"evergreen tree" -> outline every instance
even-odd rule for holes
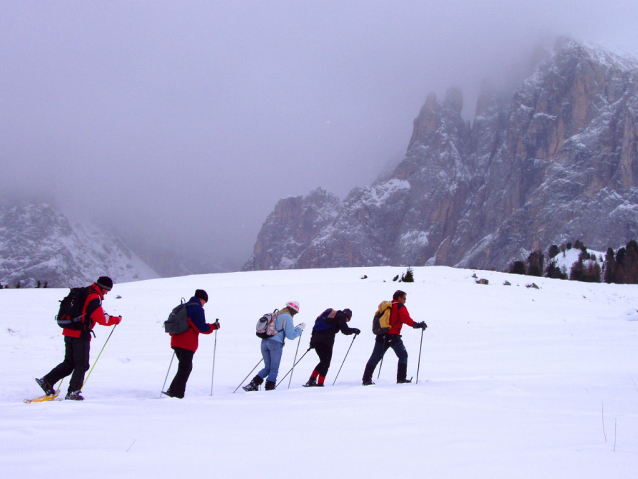
[[[542,265],[544,260],[543,255],[539,250],[531,252],[527,259],[527,266],[526,271],[527,275],[540,277],[543,273],[543,267]]]
[[[626,244],[626,252],[623,259],[624,275],[624,283],[629,284],[638,284],[638,243],[633,240]]]
[[[558,255],[559,251],[559,249],[557,245],[553,244],[554,245],[551,245],[548,251],[548,258],[551,259]]]
[[[609,247],[606,254],[605,258],[604,275],[604,281],[609,284],[616,283],[616,264],[615,255],[613,249]]]
[[[565,273],[557,266],[555,261],[550,261],[545,274],[547,278],[562,279],[564,280],[567,279],[567,274]]]
[[[510,273],[512,274],[516,274],[525,275],[525,263],[522,261],[515,261],[510,268]]]
[[[401,282],[414,282],[414,280],[413,271],[411,267],[408,267],[407,271],[401,277]]]

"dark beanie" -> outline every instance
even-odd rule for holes
[[[104,290],[109,291],[111,290],[113,286],[113,282],[111,278],[106,276],[102,276],[100,277],[99,277],[96,284],[101,288]]]
[[[194,296],[199,299],[203,299],[206,302],[208,302],[208,296],[205,290],[199,289],[197,289]]]
[[[347,308],[343,310],[343,312],[346,316],[346,317],[350,319],[352,316],[352,311],[348,308]]]

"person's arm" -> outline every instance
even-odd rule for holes
[[[345,335],[359,334],[360,330],[356,328],[351,328],[348,326],[345,314],[341,313],[341,314],[338,313],[337,317],[337,321],[338,321],[337,325],[340,331]]]
[[[406,307],[402,305],[399,305],[398,308],[399,320],[404,324],[411,327],[414,325],[414,321],[410,316],[408,311]]]
[[[188,314],[188,319],[191,326],[199,332],[203,334],[210,334],[218,328],[213,324],[206,323],[205,314],[203,307],[196,305],[191,306],[187,306]]]
[[[294,325],[292,315],[286,314],[287,317],[282,319],[285,319],[284,333],[286,338],[291,340],[295,339],[300,336],[301,336],[303,329],[299,324],[296,328]]]
[[[96,293],[90,293],[87,306],[85,310],[87,319],[92,325],[92,322],[105,326],[113,326],[117,324],[121,321],[121,316],[111,316],[105,313],[101,305],[101,301],[99,297]]]

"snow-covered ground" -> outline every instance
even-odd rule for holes
[[[614,478],[638,478],[638,286],[590,284],[478,271],[477,277],[489,279],[489,285],[474,284],[473,271],[440,267],[414,268],[415,283],[394,283],[390,280],[406,268],[369,268],[273,271],[206,275],[118,284],[104,302],[106,312],[123,315],[84,389],[86,400],[23,404],[21,400],[42,394],[32,378],[44,375],[63,358],[63,341],[54,319],[58,303],[67,290],[40,289],[0,290],[0,357],[3,378],[0,399],[0,478],[176,478],[326,478]],[[280,377],[290,368],[298,343],[300,356],[306,351],[314,318],[327,307],[353,309],[352,325],[364,331],[355,341],[335,386],[331,385],[352,339],[338,334],[326,388],[301,388],[318,360],[311,350],[295,370],[290,390],[287,379],[275,392],[232,392],[260,359],[259,344],[253,329],[260,314],[282,307],[287,300],[299,300],[302,310],[295,319],[309,324],[300,341],[286,342]],[[395,385],[396,357],[389,350],[376,386],[361,387],[363,368],[372,350],[371,317],[379,302],[390,298],[397,287],[408,292],[407,306],[414,320],[426,320],[418,384]],[[162,323],[181,297],[189,298],[197,287],[206,289],[211,299],[205,309],[210,323],[219,317],[223,327],[217,334],[214,394],[210,396],[215,335],[201,337],[185,399],[158,398],[172,354]],[[404,328],[404,340],[410,356],[407,376],[416,376],[421,331]],[[98,326],[92,345],[92,362],[96,359],[111,329]],[[534,281],[541,289],[524,287]]]

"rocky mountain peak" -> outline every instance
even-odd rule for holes
[[[428,95],[416,120],[405,158],[389,177],[367,188],[355,188],[342,203],[331,202],[325,224],[313,230],[303,228],[305,235],[289,234],[301,226],[288,223],[276,233],[270,216],[264,227],[270,230],[269,240],[260,232],[251,269],[262,269],[262,251],[278,248],[280,261],[271,255],[267,268],[316,267],[397,264],[438,264],[503,269],[532,250],[579,239],[595,249],[605,250],[609,244],[624,244],[638,235],[638,61],[562,38],[507,101],[485,83],[481,91],[472,123],[462,120],[463,97],[459,88],[450,88],[441,104],[433,93]],[[299,197],[300,204],[310,200]]]

